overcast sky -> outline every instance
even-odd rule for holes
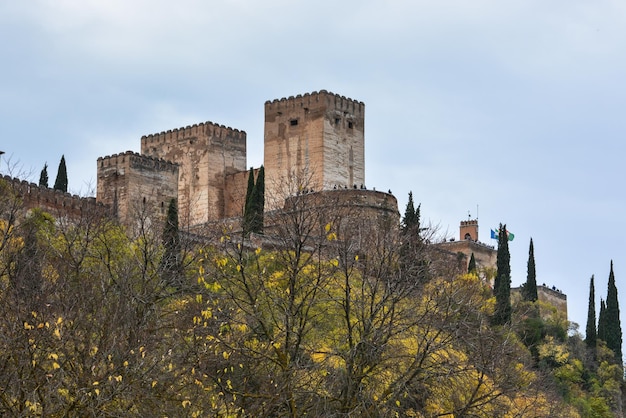
[[[325,89],[366,103],[365,149],[367,186],[394,192],[403,212],[409,190],[421,206],[422,220],[439,226],[441,232],[458,239],[459,221],[479,217],[481,241],[491,243],[489,230],[504,222],[516,237],[510,244],[513,286],[525,282],[529,240],[534,239],[538,283],[552,284],[568,295],[569,318],[585,328],[590,276],[596,274],[596,298],[606,297],[609,262],[613,259],[623,313],[626,290],[625,138],[626,2],[559,0],[388,1],[200,0],[73,0],[26,1],[0,0],[0,150],[5,151],[0,169],[36,181],[45,162],[53,185],[61,154],[66,156],[70,191],[83,195],[94,195],[97,158],[129,150],[140,151],[140,136],[209,120],[248,132],[248,167],[262,164],[264,101]]]

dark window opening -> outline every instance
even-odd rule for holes
[[[290,125],[293,126],[297,126],[298,124],[298,119],[293,119],[291,120],[290,121]]]
[[[335,118],[335,125],[339,125],[340,121],[340,118]]]
[[[353,129],[353,122],[348,122],[348,127],[349,129]]]

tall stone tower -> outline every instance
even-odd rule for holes
[[[164,219],[170,200],[178,198],[178,182],[179,168],[176,164],[163,160],[140,155],[131,151],[99,158],[97,162],[97,201],[109,206],[122,224],[131,226],[136,219],[138,212],[148,210],[148,215]]]
[[[177,163],[180,167],[178,184],[179,216],[184,225],[197,225],[212,221],[223,219],[225,215],[225,188],[227,176],[246,170],[246,132],[207,122],[196,125],[141,137],[141,154],[160,158]]]
[[[275,209],[281,207],[286,197],[292,194],[311,189],[317,191],[338,188],[358,188],[365,183],[364,172],[364,103],[322,90],[318,92],[265,102],[264,155],[264,163],[266,179],[266,209]]]
[[[470,220],[465,221],[461,221],[460,226],[460,240],[467,240],[478,241],[478,219]]]

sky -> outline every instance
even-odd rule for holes
[[[365,103],[365,185],[394,192],[403,214],[409,190],[421,208],[422,221],[438,228],[441,238],[458,238],[460,221],[478,217],[480,241],[494,245],[489,232],[503,222],[516,237],[510,244],[513,287],[526,281],[529,241],[533,238],[538,283],[556,287],[567,294],[569,317],[585,333],[590,277],[595,274],[597,314],[600,297],[606,298],[609,267],[613,260],[625,328],[626,278],[625,154],[626,118],[623,114],[626,102],[626,3],[618,1],[538,0],[431,0],[347,1],[241,0],[73,0],[0,1],[0,149],[6,153],[0,162],[0,172],[37,182],[45,162],[53,185],[61,155],[66,157],[70,192],[86,196],[95,195],[97,158],[130,150],[139,152],[141,136],[207,121],[247,131],[248,167],[262,165],[264,101],[325,89]]]

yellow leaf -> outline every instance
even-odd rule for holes
[[[52,365],[53,369],[59,369],[60,367],[60,366],[57,362],[53,362]]]
[[[191,401],[189,400],[183,400],[182,403],[183,408],[185,408],[191,405]]]
[[[96,388],[94,392],[97,394],[95,395],[99,395],[100,392],[98,388]]]

